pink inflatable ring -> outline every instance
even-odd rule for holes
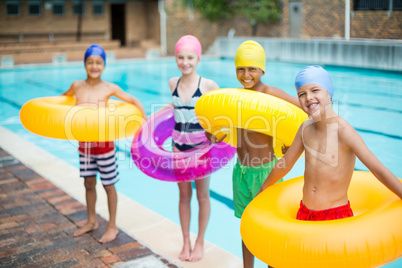
[[[149,176],[156,179],[165,181],[178,182],[190,181],[203,178],[223,167],[232,159],[236,151],[235,148],[225,143],[213,144],[207,140],[202,144],[193,149],[181,152],[174,152],[163,149],[163,144],[171,136],[175,124],[173,108],[168,108],[160,111],[150,117],[134,138],[131,148],[131,153],[133,161],[139,169]]]

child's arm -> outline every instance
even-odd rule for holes
[[[159,113],[166,109],[170,108],[174,108],[173,103],[169,103],[167,104],[158,110],[152,113],[154,117],[155,116]],[[154,108],[158,108],[160,107],[156,107]]]
[[[218,84],[212,80],[209,79],[207,80],[208,84],[207,82],[206,92],[208,92],[212,90],[218,89],[220,88]]]
[[[114,89],[114,93],[113,95],[122,100],[126,102],[130,103],[134,105],[140,110],[143,115],[144,119],[146,119],[146,113],[144,108],[140,100],[135,97],[124,91],[118,86],[114,84],[113,83]]]
[[[179,79],[181,78],[178,77],[172,77],[174,78],[170,78],[168,82],[172,95],[175,89]]]
[[[205,87],[202,88],[202,90],[203,94],[204,94],[212,90],[218,89],[220,88],[218,84],[212,80],[210,79],[203,79],[207,82],[205,82]],[[215,144],[217,143],[221,143],[227,135],[227,134],[220,136],[219,138],[213,134],[206,131],[205,130],[205,134],[208,140],[213,143]],[[205,92],[204,90],[205,88]]]
[[[344,129],[341,137],[347,141],[347,144],[359,159],[374,175],[379,181],[383,183],[386,187],[397,195],[402,199],[402,184],[396,176],[386,167],[380,162],[376,156],[372,153],[364,142],[360,135],[355,131],[355,129],[348,124]]]
[[[74,82],[73,82],[68,90],[67,90],[63,93],[62,94],[62,95],[69,96],[74,96],[75,94],[75,90],[74,90],[77,86],[78,82],[76,81]]]
[[[301,127],[300,127],[292,144],[281,159],[279,159],[263,184],[257,195],[270,186],[275,184],[279,180],[285,176],[292,168],[302,153],[303,153],[304,149],[302,138],[302,134],[301,134],[303,127],[303,123]]]
[[[282,99],[288,102],[293,104],[298,107],[301,108],[300,104],[297,97],[292,96],[286,93],[286,92],[279,88],[275,87],[271,87],[269,94],[273,95],[274,96]]]

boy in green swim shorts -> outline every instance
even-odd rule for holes
[[[238,159],[233,171],[233,197],[236,217],[241,218],[244,210],[258,192],[273,167],[278,160],[275,155],[273,148],[273,137],[254,131],[239,128],[237,134],[237,155]],[[236,73],[238,81],[243,85],[244,89],[255,91],[271,95],[282,99],[300,107],[299,103],[297,98],[289,95],[279,88],[265,84],[261,81],[261,77],[265,74],[265,65],[266,59],[264,50],[261,45],[254,41],[250,40],[241,44],[237,50],[235,57]],[[254,267],[254,257],[242,242],[243,260],[243,264],[245,268]],[[217,143],[222,141],[224,137],[218,139],[211,134],[210,138],[212,142]]]
[[[233,190],[234,212],[236,217],[241,218],[243,212],[247,206],[256,195],[259,190],[261,185],[265,182],[266,176],[268,176],[274,166],[278,160],[275,156],[273,160],[264,164],[256,166],[248,166],[242,165],[238,158],[234,167],[233,172],[232,181],[233,179]],[[278,181],[281,182],[282,180]]]

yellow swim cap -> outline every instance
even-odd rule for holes
[[[258,67],[264,71],[265,73],[265,66],[266,60],[265,53],[263,48],[260,44],[255,41],[251,40],[249,40],[244,42],[239,46],[237,50],[234,58],[236,67],[241,66],[254,66]]]

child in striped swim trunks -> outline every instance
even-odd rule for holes
[[[80,176],[85,178],[84,184],[86,190],[87,210],[88,220],[84,226],[74,232],[74,236],[79,236],[98,228],[95,206],[97,197],[96,192],[96,176],[99,171],[102,183],[107,194],[109,213],[109,220],[105,234],[100,238],[99,242],[106,243],[114,240],[118,234],[118,230],[116,225],[117,195],[114,184],[118,181],[119,177],[115,146],[113,141],[108,142],[79,142]],[[87,79],[73,82],[71,86],[63,95],[76,97],[76,105],[95,107],[107,107],[108,99],[113,96],[136,106],[140,109],[145,119],[145,111],[143,106],[138,99],[123,91],[120,87],[115,84],[106,82],[101,80],[101,75],[105,68],[106,60],[106,54],[102,47],[94,43],[85,51],[84,62],[87,75]]]
[[[187,35],[180,38],[176,44],[175,49],[176,60],[177,66],[182,73],[181,77],[174,77],[169,80],[169,84],[172,95],[172,104],[174,108],[175,126],[172,135],[174,151],[186,151],[208,141],[204,130],[200,125],[195,114],[195,105],[200,96],[211,90],[220,88],[213,80],[200,77],[197,73],[196,69],[201,59],[201,53],[202,49],[199,41],[195,36]],[[180,197],[179,206],[179,210],[183,239],[183,248],[179,255],[180,260],[193,262],[198,261],[203,257],[204,247],[204,237],[209,219],[210,215],[210,203],[209,188],[210,176],[202,179],[198,179],[194,181],[196,188],[199,207],[199,221],[198,235],[193,249],[191,249],[190,234],[189,230],[190,226],[191,208],[190,203],[192,195],[192,181],[182,182],[178,183]]]

